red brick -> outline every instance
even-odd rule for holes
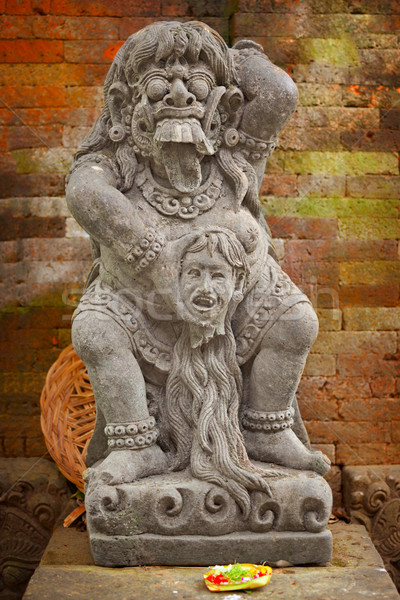
[[[42,126],[46,125],[67,124],[71,127],[82,126],[90,126],[96,119],[100,113],[99,109],[95,107],[59,108],[36,108],[18,109],[14,114],[8,111],[0,111],[0,122],[5,121],[6,124],[20,126],[22,121],[25,125]]]
[[[31,14],[32,11],[31,6],[31,0],[6,0],[6,13],[10,15],[15,14],[20,14],[22,15]]]
[[[0,65],[0,85],[41,85],[45,82],[50,85],[65,85],[66,81],[70,85],[102,85],[108,70],[108,65],[79,65],[64,63],[60,64],[4,64]]]
[[[277,149],[296,150],[319,150],[332,151],[342,149],[341,135],[338,130],[331,128],[307,128],[303,129],[297,128],[293,128],[290,124],[279,137]]]
[[[99,0],[88,3],[87,0],[52,0],[52,13],[56,15],[96,16],[100,17],[109,16],[129,16],[133,14],[140,16],[146,16],[153,17],[160,15],[160,0],[143,0],[139,3],[135,0],[114,0],[111,2],[108,0]]]
[[[150,24],[154,22],[159,21],[165,20],[165,18],[163,17],[154,18],[144,17],[138,15],[133,18],[129,18],[125,17],[121,19],[120,24],[120,31],[119,35],[120,39],[127,39],[129,36]]]
[[[340,133],[340,140],[343,145],[343,147],[349,150],[376,151],[387,151],[400,150],[400,131],[386,130],[357,130],[353,131],[347,131]]]
[[[372,85],[362,85],[355,83],[347,87],[343,87],[342,100],[344,106],[356,106],[354,107],[364,106],[384,108],[388,109],[398,104],[400,97],[400,88],[394,89],[384,85],[375,86],[376,82]]]
[[[361,84],[379,84],[394,87],[398,85],[398,68],[400,56],[400,51],[396,49],[369,48],[367,49],[358,49],[358,53],[360,61],[360,67],[357,67],[357,71],[358,78],[353,78],[353,82]],[[354,70],[354,74],[357,72]]]
[[[0,263],[8,263],[17,262],[20,258],[20,254],[19,245],[15,239],[11,241],[4,241],[0,243]]]
[[[303,268],[303,283],[311,283],[320,285],[333,287],[335,291],[338,285],[339,271],[337,263],[326,261],[318,261],[311,263],[304,263]]]
[[[54,16],[33,17],[33,31],[36,37],[43,39],[64,39],[68,40],[81,39],[96,39],[101,40],[114,39],[118,39],[119,35],[119,19],[103,17],[102,18]]]
[[[13,41],[0,41],[0,59],[6,63],[58,63],[63,61],[63,47],[62,42],[56,41],[26,40]]]
[[[59,86],[2,86],[0,90],[1,99],[5,104],[13,107],[13,109],[20,108],[53,107],[66,106],[66,88]]]
[[[346,180],[344,176],[332,176],[310,175],[298,175],[298,193],[300,196],[325,197],[345,196],[345,184]]]
[[[9,129],[5,127],[0,127],[0,149],[1,151],[5,151],[7,150],[9,146],[8,145]]]
[[[359,285],[339,286],[340,304],[347,306],[398,306],[399,300],[399,284],[393,283],[395,284],[381,285]]]
[[[189,16],[195,18],[199,18],[217,16],[224,16],[225,12],[225,3],[218,0],[209,0],[206,2],[199,2],[196,0],[163,0],[162,5],[162,16],[175,18],[180,17],[185,17]]]
[[[31,0],[32,6],[32,11],[36,14],[41,15],[45,15],[50,12],[51,6],[51,0]]]
[[[327,240],[288,240],[285,245],[285,258],[289,261],[296,261],[311,262],[323,260],[341,259],[348,260],[396,260],[398,250],[396,240],[343,240],[329,239]]]
[[[268,195],[281,196],[285,197],[297,195],[297,175],[264,175],[261,186],[260,193],[262,195]]]
[[[368,381],[362,377],[353,377],[345,378],[335,377],[329,379],[325,388],[325,392],[327,396],[337,398],[338,400],[358,398],[370,398],[372,394]]]
[[[379,124],[379,111],[375,108],[350,108],[337,106],[333,107],[327,107],[315,106],[311,107],[299,106],[293,118],[289,123],[290,126],[305,128],[317,128],[321,127],[344,128],[354,128],[358,129],[377,128]]]
[[[298,61],[299,55],[299,46],[297,40],[290,38],[280,38],[278,44],[276,38],[260,37],[256,37],[252,36],[252,40],[260,44],[271,61],[279,66],[284,67],[289,64],[292,64]]]
[[[364,399],[358,397],[341,402],[339,409],[339,416],[347,421],[353,421],[357,420],[364,421],[385,421],[390,422],[395,419],[397,427],[400,416],[400,399],[396,398],[372,398]]]
[[[368,421],[360,421],[359,419],[355,421],[348,421],[344,422],[338,421],[333,422],[327,421],[315,421],[317,420],[307,421],[305,424],[310,437],[311,443],[335,443],[339,442],[343,444],[363,443],[390,442],[391,438],[391,423],[386,421],[379,422],[375,420],[374,422]]]
[[[336,400],[332,398],[326,397],[323,399],[319,398],[311,399],[301,399],[299,398],[299,404],[303,420],[312,420],[333,421],[338,419],[338,405]]]
[[[24,456],[25,450],[25,438],[19,437],[12,431],[11,436],[9,431],[7,437],[0,437],[3,441],[3,449],[2,454],[6,457],[17,457]]]
[[[66,62],[77,63],[110,63],[119,49],[122,45],[124,41],[116,41],[112,42],[108,41],[73,41],[64,43],[64,53]]]
[[[64,327],[69,323],[69,319],[63,317],[72,315],[73,307],[65,305],[59,307],[51,306],[41,306],[17,307],[12,311],[2,313],[2,323],[5,329],[13,330],[34,327],[37,329],[57,328]]]
[[[359,376],[379,377],[386,376],[400,376],[400,365],[399,361],[393,360],[386,360],[381,356],[370,353],[360,352],[356,354],[339,354],[337,358],[338,375],[344,378],[348,377]]]
[[[362,175],[364,176],[347,176],[347,188],[346,195],[357,198],[357,197],[366,198],[379,198],[398,199],[400,196],[400,176]]]
[[[8,240],[24,238],[41,237],[64,237],[65,233],[65,218],[60,217],[48,218],[33,217],[29,218],[11,218],[4,213],[0,218],[0,240]]]
[[[53,349],[55,345],[53,341],[57,334],[57,330],[48,328],[44,329],[37,329],[33,327],[32,328],[28,328],[16,330],[9,330],[4,332],[5,334],[3,340],[8,343],[12,347],[15,345],[19,347],[28,347],[33,350],[38,348],[43,350],[48,349]]]
[[[400,12],[400,8],[397,0],[347,0],[347,5],[349,12],[355,13],[376,14],[397,14]]]
[[[61,175],[35,174],[31,174],[17,175],[12,172],[4,172],[0,174],[0,198],[5,198],[15,196],[27,196],[29,197],[41,195],[46,196],[59,196],[65,192],[65,177]]]
[[[338,443],[336,447],[336,460],[337,464],[346,465],[355,465],[359,464],[363,465],[378,464],[397,464],[400,460],[400,443],[359,443],[355,441],[350,444],[346,444]]]
[[[400,128],[400,110],[395,108],[387,110],[380,110],[381,115],[380,120],[380,127],[384,129],[388,129],[399,130]]]
[[[40,239],[27,239],[22,242],[22,260],[41,261],[57,261],[86,260],[91,261],[90,242],[88,238],[80,238],[68,239],[64,238],[58,239],[49,239],[44,238]]]
[[[44,437],[39,432],[36,436],[31,435],[26,438],[25,445],[25,455],[28,457],[34,457],[39,456],[41,457],[46,454],[47,450],[45,443]]]
[[[97,109],[103,105],[103,86],[74,86],[66,89],[67,103],[71,108],[76,107],[96,107]]]
[[[47,126],[45,127],[36,127],[33,129],[29,127],[11,127],[9,130],[8,149],[12,150],[21,148],[42,147],[40,146],[57,147],[62,144],[62,126]]]
[[[393,395],[395,392],[395,378],[390,375],[378,375],[370,378],[370,385],[373,395],[380,398]]]
[[[326,219],[314,218],[304,219],[293,217],[268,217],[267,222],[271,229],[273,237],[282,238],[297,238],[314,239],[337,238],[337,223],[335,219]]]
[[[20,38],[27,39],[34,37],[32,25],[33,25],[31,17],[14,16],[6,15],[0,15],[0,23],[1,39],[16,39]]]

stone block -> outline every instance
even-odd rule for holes
[[[399,279],[400,271],[400,261],[378,261],[366,261],[342,262],[339,267],[340,271],[340,283],[344,285],[362,284],[369,285],[378,285],[391,284]]]
[[[193,479],[183,471],[167,476],[154,476],[138,482],[113,486],[91,484],[90,479],[86,491],[85,503],[87,508],[92,553],[96,564],[105,566],[168,565],[195,565],[237,561],[250,562],[252,556],[274,563],[283,560],[297,564],[313,562],[321,564],[329,561],[331,550],[330,535],[325,527],[331,511],[331,496],[329,488],[321,477],[309,472],[285,471],[285,477],[273,477],[268,480],[271,488],[271,498],[259,492],[252,494],[252,508],[249,520],[244,519],[235,501],[222,488]],[[289,492],[291,496],[290,507],[284,500]]]
[[[394,307],[349,307],[344,309],[343,313],[344,317],[344,329],[363,331],[374,331],[378,330],[391,331],[400,329],[400,308]]]
[[[22,595],[30,577],[37,566],[45,549],[53,529],[57,525],[69,502],[69,490],[65,480],[53,463],[43,459],[27,459],[21,458],[9,459],[1,458],[0,463],[0,572],[0,598],[18,598]]]
[[[336,374],[336,359],[334,355],[324,354],[310,354],[307,359],[306,365],[304,371],[304,375],[315,376],[323,375],[327,376],[334,375]]]
[[[25,596],[25,600],[52,600],[56,580],[58,596],[67,596],[74,600],[90,600],[97,596],[105,600],[114,599],[116,588],[120,596],[140,600],[145,597],[154,600],[166,600],[176,595],[184,597],[188,600],[205,600],[211,596],[203,582],[204,567],[134,567],[122,569],[106,569],[94,566],[90,554],[87,532],[57,529],[51,539],[39,568],[32,579]],[[313,600],[335,600],[339,597],[345,600],[355,600],[376,596],[383,600],[396,600],[398,595],[363,525],[337,522],[330,526],[333,537],[333,554],[331,562],[324,568],[314,566],[300,567],[290,566],[274,568],[271,580],[267,587],[255,592],[262,598],[297,600],[304,597]],[[228,596],[241,597],[242,593],[234,592]]]
[[[344,504],[354,523],[362,523],[366,528],[387,569],[398,589],[400,589],[400,571],[398,563],[398,529],[400,509],[400,501],[398,492],[400,484],[400,465],[370,465],[366,466],[352,466],[344,467],[343,474]]]

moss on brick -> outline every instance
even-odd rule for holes
[[[68,171],[72,161],[72,153],[71,149],[58,148],[44,149],[40,148],[38,149],[26,149],[16,150],[12,153],[16,161],[17,169],[17,173],[47,173],[51,174],[55,173],[66,174]]]
[[[289,152],[285,153],[284,164],[285,172],[290,173],[305,174],[309,173],[322,174],[347,174],[351,175],[372,174],[389,174],[396,175],[399,173],[398,158],[395,153],[385,152],[329,152],[303,151],[301,152]]]
[[[400,278],[400,261],[363,261],[361,262],[344,262],[339,265],[339,279],[341,284],[347,285],[356,284],[379,285],[396,281]]]
[[[349,36],[342,36],[344,37],[327,39],[321,38],[311,38],[299,40],[300,54],[300,62],[319,62],[331,65],[340,66],[355,65],[359,65],[359,57],[356,46],[353,41]]]
[[[334,218],[335,217],[352,218],[356,217],[360,224],[365,220],[365,228],[373,227],[374,220],[367,216],[379,216],[393,223],[387,223],[385,228],[382,224],[382,232],[392,230],[399,233],[398,217],[400,208],[398,200],[378,200],[355,198],[348,198],[302,197],[286,198],[271,196],[260,198],[266,216],[288,216]],[[343,231],[346,231],[346,221],[343,219]],[[347,226],[350,232],[351,226],[350,220]],[[379,231],[379,222],[376,229]],[[388,236],[392,238],[397,236]]]
[[[397,218],[387,218],[380,216],[380,218],[372,217],[358,217],[338,218],[339,236],[342,238],[372,239],[400,239],[400,220]]]

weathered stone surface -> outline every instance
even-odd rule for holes
[[[173,564],[190,565],[238,561],[249,562],[254,554],[270,562],[286,561],[297,564],[328,562],[331,551],[330,534],[325,530],[331,511],[331,490],[327,483],[317,474],[286,470],[286,477],[270,478],[271,497],[257,491],[251,495],[251,516],[245,520],[238,506],[224,489],[191,478],[190,473],[181,472],[174,474],[150,477],[135,483],[112,486],[89,484],[86,495],[86,504],[92,551],[95,562],[104,566],[133,566],[143,564],[169,565]],[[291,499],[290,504],[285,501],[289,495]]]
[[[269,232],[263,220],[258,194],[266,163],[277,143],[277,136],[294,112],[297,96],[295,85],[285,72],[272,65],[257,43],[244,39],[229,49],[220,36],[202,23],[157,22],[129,37],[116,55],[105,81],[105,107],[73,159],[65,195],[72,214],[91,238],[94,265],[73,320],[72,335],[74,346],[87,368],[96,401],[96,426],[87,454],[86,503],[93,555],[97,564],[112,566],[147,564],[207,563],[211,539],[216,563],[228,552],[246,561],[254,549],[268,545],[271,560],[285,559],[293,563],[326,562],[330,555],[330,535],[325,529],[331,508],[331,491],[322,478],[331,463],[320,451],[311,449],[295,396],[308,353],[317,333],[317,318],[310,302],[279,265]],[[65,169],[64,152],[18,151],[12,154],[20,173]],[[315,156],[297,170],[295,153],[279,154],[271,168],[307,174]],[[92,46],[90,41],[85,47],[74,42],[65,46],[68,58],[75,61]],[[335,373],[335,357],[321,367],[320,355],[311,375]],[[364,154],[349,154],[350,173],[363,172]],[[390,170],[392,162],[383,155],[378,158]],[[323,234],[315,222],[311,227],[319,239]],[[325,264],[320,264],[320,278],[325,278]],[[305,279],[315,275],[305,266]]]
[[[344,502],[347,510],[351,516],[352,522],[361,523],[365,526],[375,546],[383,560],[387,569],[398,589],[400,589],[399,548],[398,543],[400,515],[400,501],[399,497],[400,479],[400,465],[372,465],[368,466],[352,466],[344,467],[343,472]]]
[[[54,527],[58,524],[61,515],[65,512],[69,499],[68,487],[64,478],[59,472],[55,464],[43,459],[3,458],[0,461],[0,599],[13,600],[21,597],[29,579],[37,566],[45,549]]]
[[[114,599],[116,590],[121,598],[160,600],[183,597],[187,600],[209,598],[209,593],[203,583],[204,567],[138,567],[119,569],[105,569],[94,566],[90,556],[88,534],[76,531],[59,529],[55,532],[25,595],[25,600],[52,600],[55,587],[59,598],[86,600],[93,598]],[[340,598],[355,600],[368,597],[383,600],[397,600],[397,593],[384,568],[383,564],[363,526],[354,524],[350,525],[339,522],[330,526],[333,537],[333,553],[331,562],[324,568],[314,566],[274,568],[271,580],[267,587],[259,589],[256,593],[258,598],[289,599],[310,598],[314,600],[336,600]],[[248,595],[240,591],[229,594],[229,598],[245,599]]]

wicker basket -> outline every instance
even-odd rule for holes
[[[93,393],[86,368],[71,344],[60,355],[58,359],[49,370],[41,396],[41,425],[48,451],[65,477],[75,484],[83,492],[84,486],[82,474],[86,468],[85,459],[87,448],[94,429],[96,413]]]

